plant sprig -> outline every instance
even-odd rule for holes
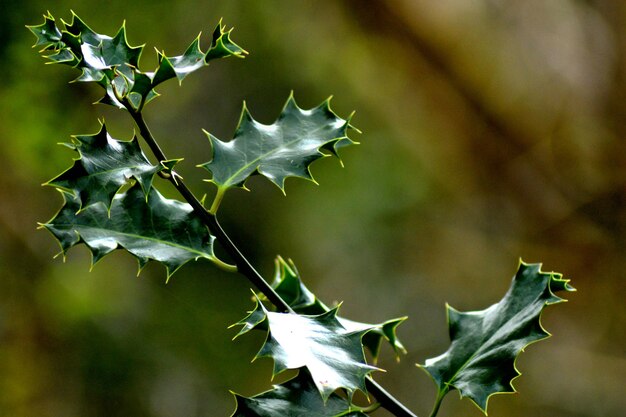
[[[352,116],[341,118],[330,109],[329,100],[311,109],[300,108],[291,94],[275,122],[267,126],[253,119],[245,105],[233,140],[224,142],[208,133],[213,159],[199,166],[210,173],[209,181],[217,190],[209,210],[190,190],[174,169],[179,160],[168,159],[143,117],[145,105],[158,96],[155,87],[173,78],[179,81],[218,58],[244,57],[247,52],[231,40],[231,31],[219,22],[212,34],[209,47],[203,51],[199,35],[181,55],[171,56],[157,51],[157,66],[152,72],[138,69],[143,46],[129,46],[124,24],[114,37],[96,33],[73,12],[71,23],[57,22],[49,12],[41,25],[29,26],[43,55],[53,63],[69,65],[82,71],[75,81],[95,83],[105,90],[100,102],[127,111],[158,164],[152,165],[144,154],[137,138],[124,142],[109,136],[103,123],[97,134],[77,136],[69,146],[80,155],[71,167],[45,184],[59,189],[65,200],[62,209],[43,226],[57,238],[63,251],[82,243],[90,249],[94,263],[116,249],[124,249],[137,257],[141,269],[150,259],[166,265],[168,278],[188,261],[205,258],[227,271],[236,272],[248,279],[258,290],[256,307],[239,323],[241,335],[257,328],[268,333],[258,355],[273,358],[275,374],[287,369],[299,369],[296,377],[263,393],[250,397],[235,395],[237,405],[233,417],[281,417],[288,415],[325,417],[368,416],[381,406],[397,417],[416,417],[410,410],[371,378],[370,372],[380,369],[368,363],[364,351],[366,347],[375,363],[383,340],[398,354],[407,352],[395,332],[406,316],[376,324],[361,323],[338,316],[338,307],[328,308],[305,285],[293,263],[276,258],[276,275],[271,283],[258,273],[217,221],[217,213],[225,193],[232,188],[244,188],[249,176],[261,174],[285,192],[285,180],[293,176],[314,181],[308,169],[315,160],[337,154],[339,149],[356,143],[348,135]],[[560,274],[541,272],[538,264],[521,263],[509,291],[501,301],[485,310],[463,313],[447,307],[451,344],[447,352],[420,365],[434,380],[439,391],[430,417],[436,416],[444,396],[453,389],[470,398],[486,414],[488,398],[495,394],[513,391],[512,380],[520,375],[514,364],[520,352],[529,344],[550,336],[539,323],[544,307],[565,301],[554,293],[574,290]],[[166,199],[158,192],[156,177],[170,181],[184,201]],[[377,400],[368,407],[360,407],[352,402],[352,396],[359,389]],[[217,258],[213,251],[214,243],[222,246],[233,266]]]

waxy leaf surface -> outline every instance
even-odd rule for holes
[[[515,366],[515,360],[528,344],[547,338],[550,334],[541,326],[540,317],[543,309],[548,305],[566,301],[554,294],[558,291],[575,291],[560,274],[540,272],[540,264],[527,264],[521,263],[509,290],[500,302],[482,311],[461,312],[447,306],[448,321],[451,344],[447,352],[435,358],[427,360],[422,367],[433,379],[437,385],[440,397],[453,389],[458,389],[462,397],[468,397],[486,414],[488,399],[493,394],[515,392],[511,381],[520,375]]]
[[[287,262],[279,256],[275,262],[275,276],[271,284],[274,289],[289,305],[295,312],[302,314],[315,315],[327,312],[332,310],[316,297],[304,284],[293,262]],[[363,345],[371,352],[373,361],[377,361],[382,341],[386,339],[398,357],[402,353],[407,353],[397,336],[396,329],[407,317],[403,317],[389,320],[379,324],[361,323],[337,316],[340,323],[347,331],[358,331],[363,330],[367,331],[363,338]]]
[[[80,158],[76,159],[73,166],[46,184],[59,188],[74,194],[80,202],[82,207],[101,202],[109,206],[120,188],[133,178],[138,182],[147,198],[155,174],[164,168],[163,166],[153,166],[142,152],[136,137],[127,142],[114,139],[107,133],[106,127],[103,123],[101,130],[96,135],[75,136],[73,142],[70,146],[79,153]]]
[[[282,384],[274,386],[272,390],[250,397],[246,397],[235,394],[237,407],[231,417],[364,417],[368,416],[360,411],[345,399],[336,394],[331,394],[328,399],[324,401],[306,368],[302,368],[296,377]]]
[[[233,141],[223,142],[207,132],[213,151],[212,161],[200,165],[212,174],[210,181],[218,187],[218,193],[234,187],[245,187],[246,180],[253,174],[262,174],[284,191],[285,178],[298,177],[312,180],[309,170],[310,163],[326,155],[320,150],[325,149],[334,154],[338,147],[354,143],[347,136],[347,132],[350,127],[349,120],[341,119],[331,111],[328,100],[315,108],[308,110],[300,109],[291,95],[277,120],[272,125],[265,125],[253,119],[245,105]]]
[[[259,326],[267,326],[268,332],[267,339],[256,357],[271,357],[274,361],[274,375],[288,369],[307,368],[311,374],[314,384],[325,401],[336,389],[343,388],[352,395],[356,389],[366,392],[365,377],[379,368],[368,365],[365,360],[361,339],[368,330],[349,331],[344,328],[337,318],[337,308],[319,315],[301,315],[293,313],[280,313],[267,311],[259,301],[255,310],[237,324],[243,326],[237,337]]]
[[[131,47],[126,38],[126,32],[124,24],[114,37],[96,33],[79,18],[76,14],[72,14],[72,22],[58,25],[51,14],[46,14],[42,25],[28,26],[37,39],[35,46],[43,46],[41,53],[53,63],[66,64],[80,69],[83,73],[75,80],[82,82],[95,82],[105,89],[105,95],[99,102],[122,108],[130,106],[133,111],[139,110],[148,102],[159,95],[154,88],[161,83],[174,77],[181,81],[190,73],[207,65],[211,60],[232,56],[243,56],[246,52],[230,39],[230,34],[220,22],[214,30],[208,50],[204,53],[200,47],[200,35],[196,38],[182,55],[169,57],[162,52],[158,52],[158,68],[152,72],[141,72],[137,66],[144,46]]]
[[[139,185],[135,184],[131,189],[115,196],[109,211],[106,205],[102,203],[90,205],[79,211],[80,203],[77,198],[65,193],[65,205],[55,217],[42,226],[51,232],[58,240],[64,252],[76,245],[84,243],[92,253],[94,263],[115,249],[124,248],[139,260],[140,268],[149,260],[155,260],[164,264],[167,269],[168,277],[188,261],[204,258],[217,262],[213,250],[213,238],[188,204],[165,198],[152,187],[147,198]]]

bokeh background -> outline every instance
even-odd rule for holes
[[[136,278],[136,262],[124,252],[108,256],[89,273],[90,260],[86,248],[73,248],[66,260],[52,259],[59,247],[46,232],[36,230],[36,222],[48,220],[62,203],[59,193],[39,185],[69,166],[74,153],[56,145],[74,134],[95,133],[103,117],[114,137],[129,140],[134,130],[127,115],[104,106],[91,106],[101,93],[94,85],[66,84],[79,74],[67,66],[47,66],[31,46],[35,39],[23,26],[42,23],[45,10],[69,20],[71,8],[98,32],[114,34],[125,18],[131,45],[147,43],[141,65],[148,70],[157,65],[153,47],[180,55],[201,29],[208,35],[220,18],[236,27],[232,38],[252,53],[244,60],[226,59],[192,75],[179,88],[174,81],[160,88],[162,96],[147,108],[146,117],[169,157],[187,157],[180,170],[198,194],[213,192],[195,165],[211,158],[203,127],[224,140],[232,136],[244,98],[257,120],[272,123],[292,89],[301,107],[312,107],[333,94],[332,107],[343,117],[355,110],[361,146],[343,151],[344,169],[330,157],[312,168],[320,187],[305,181],[288,181],[286,198],[267,181],[251,180],[251,192],[229,192],[220,212],[225,228],[264,274],[271,277],[275,255],[293,258],[308,286],[328,303],[343,300],[342,314],[357,320],[374,322],[407,314],[411,318],[398,330],[409,351],[398,364],[385,347],[380,365],[389,371],[376,378],[420,416],[427,415],[435,397],[434,383],[413,364],[442,353],[448,345],[444,303],[462,310],[484,309],[504,295],[520,258],[565,274],[580,291],[569,294],[570,302],[547,310],[542,320],[554,338],[529,347],[516,363],[524,375],[515,382],[519,394],[491,398],[490,416],[613,417],[624,414],[626,373],[626,141],[626,3],[620,0],[256,1],[137,1],[0,1],[0,167],[0,415],[13,417],[228,416],[235,406],[229,389],[248,396],[270,387],[270,360],[250,361],[262,342],[261,334],[230,341],[236,330],[226,328],[252,307],[248,283],[239,276],[222,273],[207,262],[187,265],[166,285],[163,267],[152,263]],[[451,392],[438,416],[481,416],[477,407]]]

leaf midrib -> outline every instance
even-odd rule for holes
[[[208,259],[212,259],[215,257],[211,254],[207,254],[206,252],[202,252],[190,247],[175,243],[170,241],[162,240],[152,237],[146,236],[130,233],[120,232],[116,230],[108,229],[100,227],[87,226],[83,225],[79,225],[78,228],[75,224],[69,223],[53,223],[52,226],[63,227],[74,229],[83,228],[81,229],[99,230],[103,230],[125,236],[162,243],[166,245],[182,249],[192,253],[197,254]],[[118,241],[117,243],[121,245]]]

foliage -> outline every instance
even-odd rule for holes
[[[372,363],[377,361],[381,343],[387,341],[396,354],[406,352],[395,331],[405,317],[376,324],[359,323],[338,316],[339,306],[327,307],[305,286],[294,264],[277,257],[275,278],[271,284],[258,274],[223,230],[216,216],[226,190],[245,187],[247,178],[258,173],[284,190],[286,177],[312,178],[308,169],[313,162],[355,142],[348,137],[351,116],[343,120],[330,109],[328,100],[313,109],[300,109],[291,95],[275,123],[268,125],[259,124],[244,107],[233,141],[224,142],[208,134],[214,158],[200,166],[212,174],[208,181],[216,186],[214,202],[209,209],[192,194],[174,168],[179,161],[167,159],[142,117],[144,106],[158,95],[154,88],[171,78],[181,81],[189,74],[219,58],[242,57],[246,52],[232,41],[221,21],[213,32],[209,48],[203,53],[198,36],[181,56],[168,56],[158,51],[156,70],[146,73],[138,68],[143,46],[129,46],[124,24],[114,37],[96,33],[74,14],[71,23],[57,23],[49,13],[41,25],[28,27],[37,37],[36,45],[51,62],[74,67],[82,71],[76,81],[96,83],[106,91],[100,102],[127,111],[136,124],[141,136],[159,163],[151,164],[135,138],[127,142],[111,138],[104,125],[95,135],[76,136],[69,147],[80,154],[73,166],[47,183],[61,192],[65,202],[57,215],[41,226],[53,233],[64,251],[84,243],[92,253],[94,263],[115,249],[124,248],[139,260],[140,268],[152,259],[166,265],[168,277],[190,260],[204,258],[229,271],[237,271],[257,286],[256,307],[241,322],[238,336],[257,329],[267,332],[265,341],[256,357],[268,356],[274,360],[274,375],[288,369],[298,369],[297,376],[267,392],[248,398],[235,394],[237,406],[233,416],[367,416],[381,406],[397,416],[415,415],[374,381],[369,373],[380,369],[368,363],[364,348],[369,351]],[[574,290],[559,274],[541,272],[538,264],[521,264],[509,291],[500,302],[483,311],[463,313],[447,307],[452,344],[447,352],[421,366],[434,379],[439,391],[431,416],[435,415],[445,394],[455,388],[486,412],[488,398],[493,394],[513,391],[511,380],[519,375],[514,361],[527,344],[548,337],[539,320],[545,306],[563,301],[553,293]],[[157,189],[158,176],[172,183],[184,201],[165,199]],[[217,258],[213,251],[214,240],[221,244],[235,264],[230,266]],[[376,401],[363,408],[353,403],[353,393],[359,389]]]

